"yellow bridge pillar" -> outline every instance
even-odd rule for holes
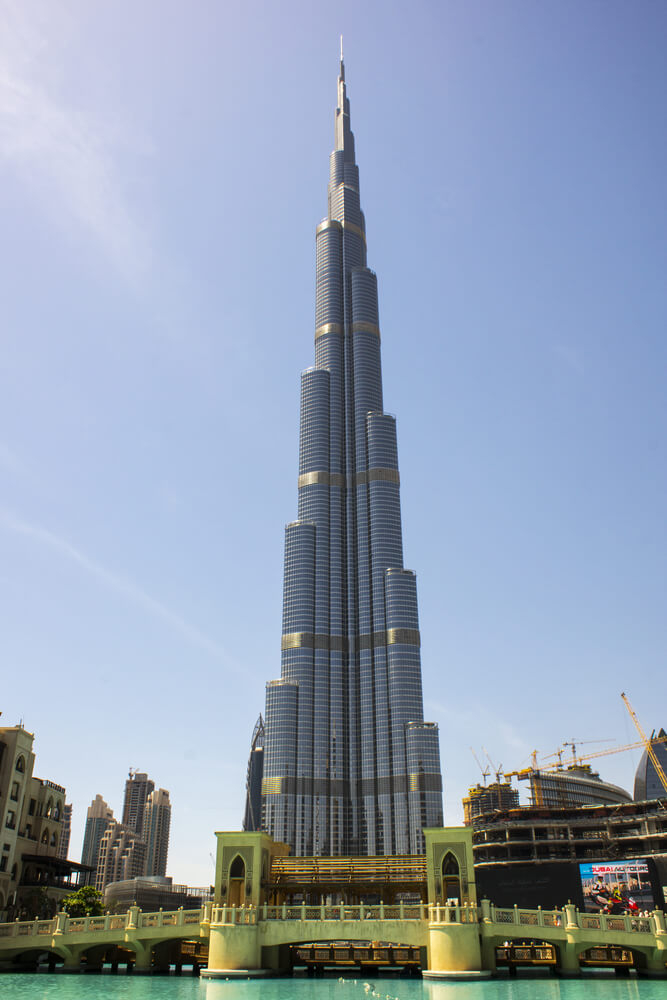
[[[444,978],[461,979],[484,978],[490,976],[490,970],[483,969],[476,907],[458,906],[451,906],[436,904],[429,907],[429,923],[428,970],[422,970],[423,977],[429,979],[440,979]]]
[[[210,927],[208,968],[200,974],[205,978],[231,978],[235,976],[261,975],[266,973],[261,968],[261,948],[255,908],[249,909],[223,906],[213,908]]]
[[[569,903],[563,907],[563,912],[565,928],[565,940],[559,946],[559,962],[558,969],[560,974],[569,977],[575,977],[581,975],[581,968],[579,959],[580,943],[581,934],[577,918],[577,909],[573,904]]]

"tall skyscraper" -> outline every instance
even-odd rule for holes
[[[662,798],[667,798],[667,793],[659,777],[656,768],[645,750],[642,755],[636,771],[634,782],[634,799],[638,801]],[[658,743],[653,745],[653,749],[662,768],[667,774],[667,743]],[[662,727],[658,734],[659,738],[667,738],[667,734]],[[655,730],[651,735],[652,740],[656,738]]]
[[[65,803],[63,807],[62,826],[58,847],[58,857],[63,860],[67,860],[71,836],[72,812],[72,803]]]
[[[253,831],[261,829],[262,809],[262,790],[264,744],[265,728],[261,713],[254,728],[251,740],[251,749],[248,762],[246,786],[246,805],[243,824],[243,831]]]
[[[95,874],[98,864],[100,845],[102,838],[110,825],[114,820],[113,812],[101,795],[97,794],[87,811],[81,859],[82,864],[90,866],[94,870],[86,879],[92,885],[95,881]]]
[[[415,574],[404,568],[395,419],[383,410],[376,274],[366,266],[366,238],[342,57],[335,120],[335,149],[331,155],[327,216],[316,228],[316,286],[315,365],[302,373],[298,519],[286,527],[281,679],[267,683],[266,697],[262,825],[275,839],[289,843],[296,855],[423,853],[422,827],[442,825],[442,789],[437,725],[423,721],[419,626]]]
[[[165,876],[166,872],[170,828],[171,808],[168,791],[159,788],[149,794],[144,810],[143,827],[143,836],[147,846],[145,875],[150,876],[158,875]]]
[[[125,785],[125,791],[122,820],[123,824],[141,836],[143,831],[144,808],[149,795],[155,789],[155,784],[146,774],[130,769],[128,778]]]

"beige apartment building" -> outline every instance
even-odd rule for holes
[[[95,887],[102,892],[109,883],[128,880],[143,876],[145,872],[147,846],[145,842],[132,830],[115,820],[111,820],[100,840],[95,878]]]
[[[20,726],[0,728],[0,920],[12,919],[17,916],[33,917],[50,914],[62,897],[78,885],[83,867],[58,856],[64,825],[65,787],[33,775],[35,756],[33,751],[34,735]]]

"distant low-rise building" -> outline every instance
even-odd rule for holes
[[[105,908],[117,912],[125,911],[134,904],[147,911],[164,910],[174,910],[180,907],[187,909],[195,909],[212,898],[211,887],[199,888],[173,884],[171,877],[157,876],[139,878],[111,883],[106,886],[104,894]]]

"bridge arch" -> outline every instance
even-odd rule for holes
[[[600,941],[593,943],[590,940],[584,943],[581,943],[577,950],[577,956],[578,960],[586,959],[588,953],[597,948],[603,949],[609,947],[622,951],[631,952],[635,968],[640,971],[646,970],[650,965],[653,958],[655,949],[653,944],[643,945],[634,941],[630,944],[626,943],[604,941]]]

